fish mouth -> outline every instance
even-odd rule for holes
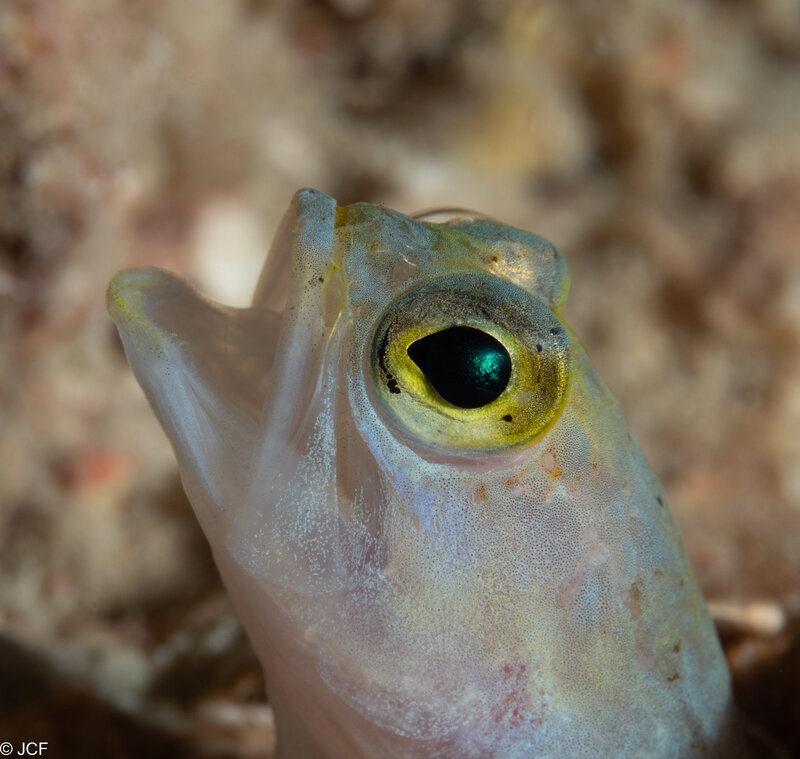
[[[184,372],[209,395],[205,402],[239,410],[254,424],[270,419],[270,397],[280,394],[280,378],[294,376],[294,382],[283,382],[288,392],[313,383],[314,362],[309,360],[332,333],[341,308],[343,290],[340,267],[331,259],[335,200],[315,191],[300,191],[282,220],[269,253],[250,308],[232,308],[211,301],[173,273],[152,267],[120,271],[112,280],[107,291],[107,308],[119,331],[129,358],[153,405],[170,405],[169,394],[153,387],[153,373],[160,361],[171,360],[176,366],[176,385],[180,385]],[[302,399],[291,405],[282,396],[277,402],[283,407],[302,405]]]
[[[122,271],[110,282],[107,298],[108,309],[119,330],[130,364],[173,445],[187,481],[197,482],[210,511],[238,503],[254,453],[265,445],[286,445],[291,428],[308,403],[307,387],[316,387],[321,355],[341,308],[341,290],[331,258],[336,205],[334,199],[315,191],[298,192],[283,220],[259,282],[251,309],[235,309],[211,302],[174,274],[155,268]]]

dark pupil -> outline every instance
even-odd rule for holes
[[[475,408],[483,406],[498,398],[507,386],[511,373],[511,358],[502,344],[492,336],[473,327],[455,326],[429,335],[414,342],[407,349],[408,355],[422,371],[442,398],[453,405],[464,408]]]

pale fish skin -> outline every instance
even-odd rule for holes
[[[662,489],[627,426],[620,409],[561,316],[569,283],[565,261],[553,246],[540,237],[479,218],[466,217],[437,225],[365,203],[342,207],[318,191],[297,192],[278,232],[250,309],[235,310],[209,302],[172,274],[154,268],[120,272],[109,287],[109,309],[120,330],[128,358],[176,452],[182,479],[230,594],[263,664],[278,731],[277,756],[283,759],[571,759],[578,757],[730,757],[746,755],[734,723],[730,678],[719,643]],[[514,431],[487,407],[452,411],[468,421],[440,421],[436,405],[415,400],[411,366],[389,392],[380,331],[398,313],[413,326],[413,298],[444,324],[480,323],[518,343],[511,386],[520,382],[522,362],[552,372],[542,385],[555,399],[537,424]],[[517,322],[499,322],[513,301]]]

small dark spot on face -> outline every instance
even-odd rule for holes
[[[324,282],[324,279],[321,275],[320,277],[319,275],[318,280],[320,283]]]
[[[387,382],[387,386],[390,392],[394,394],[398,394],[401,392],[397,384],[396,380],[392,378]]]
[[[682,579],[680,581],[680,587],[682,587],[682,589],[685,585],[685,581],[686,580]]]
[[[625,600],[627,606],[632,615],[633,619],[637,619],[641,616],[642,610],[642,591],[637,581],[631,584],[631,585]]]
[[[660,506],[664,507],[664,502],[661,496],[659,494],[656,498],[656,499]]]
[[[679,653],[681,650],[681,644],[679,640],[672,649],[673,653]]]
[[[677,672],[673,674],[668,676],[666,681],[671,683],[674,682],[678,680],[680,676]]]
[[[549,329],[550,334],[555,335],[559,334],[560,332],[560,328],[556,327]]]
[[[536,346],[537,352],[542,352],[543,348],[544,347],[540,344],[538,342]]]
[[[508,422],[512,422],[513,420],[513,418],[511,414],[507,414],[500,418],[504,421]]]
[[[495,263],[499,261],[499,255],[497,254],[492,254],[490,258],[491,262],[495,262]]]

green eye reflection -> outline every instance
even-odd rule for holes
[[[508,352],[500,342],[490,335],[478,329],[462,326],[455,326],[429,335],[414,342],[407,349],[408,355],[420,369],[442,398],[457,407],[470,409],[482,407],[497,399],[506,388],[511,377],[512,363]]]
[[[566,401],[571,371],[570,337],[561,319],[536,296],[506,280],[483,272],[463,272],[429,280],[398,295],[387,307],[375,325],[365,363],[380,409],[404,432],[428,446],[444,450],[479,454],[533,444],[558,418]]]

